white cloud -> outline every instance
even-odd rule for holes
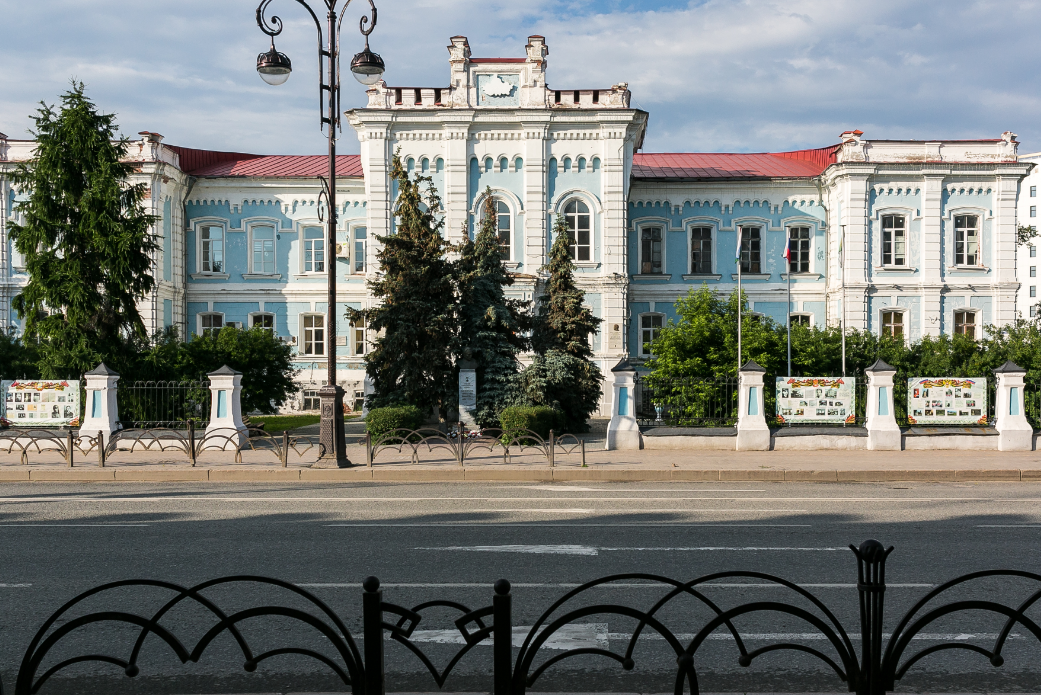
[[[636,105],[651,112],[646,151],[765,151],[821,146],[835,142],[840,131],[857,126],[875,138],[995,137],[1007,128],[1019,133],[1026,151],[1041,148],[1041,92],[1032,38],[1041,28],[1041,3],[946,0],[941,7],[929,0],[714,0],[650,7],[648,2],[553,2],[549,0],[381,0],[378,25],[370,44],[388,61],[388,82],[408,86],[448,84],[447,45],[449,35],[467,35],[475,56],[521,56],[527,34],[544,34],[550,47],[549,83],[563,88],[598,87],[628,80]],[[316,41],[312,22],[293,0],[274,0],[271,10],[287,23],[276,45],[294,59],[293,78],[279,89],[265,86],[253,71],[256,55],[267,48],[267,38],[255,27],[252,2],[101,0],[93,2],[0,0],[6,31],[0,54],[6,69],[0,79],[0,131],[23,138],[35,101],[55,102],[71,77],[82,79],[101,109],[116,112],[125,133],[155,129],[174,143],[198,147],[258,152],[315,153],[324,149],[319,130]],[[355,3],[344,20],[344,62],[362,45],[356,27],[364,3]],[[345,76],[345,108],[364,104],[364,91]],[[353,134],[344,132],[341,149],[358,151]]]

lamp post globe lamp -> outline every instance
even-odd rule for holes
[[[344,393],[336,378],[336,317],[337,311],[336,274],[337,266],[335,253],[338,215],[336,200],[336,134],[341,125],[339,109],[340,99],[340,28],[344,14],[352,0],[305,0],[295,0],[304,7],[314,21],[319,37],[318,57],[320,82],[319,91],[322,113],[320,123],[328,138],[328,174],[324,177],[320,176],[319,213],[321,217],[323,195],[328,218],[325,239],[325,250],[328,296],[325,329],[325,351],[328,373],[326,384],[319,390],[320,408],[320,467],[347,467],[350,463],[345,450],[344,417]],[[292,70],[290,58],[275,49],[274,38],[282,32],[283,22],[277,15],[265,16],[266,10],[273,0],[262,0],[256,11],[257,23],[262,32],[271,37],[271,48],[257,57],[257,70],[263,80],[272,86],[287,82]],[[370,14],[361,16],[359,28],[365,39],[364,50],[353,57],[350,68],[357,80],[364,85],[373,85],[379,81],[385,69],[384,60],[369,49],[368,36],[375,29],[377,12],[374,0],[367,0]],[[324,8],[326,21],[324,28],[319,16]],[[317,13],[311,4],[318,6]]]

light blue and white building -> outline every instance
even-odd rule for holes
[[[736,286],[735,250],[742,239],[742,281],[753,311],[784,323],[789,307],[794,321],[900,334],[909,339],[963,332],[979,335],[984,324],[1004,324],[1027,312],[1026,246],[1016,249],[1016,228],[1029,194],[1021,186],[1034,164],[1018,157],[1014,133],[977,141],[870,141],[856,129],[842,134],[839,143],[819,149],[759,154],[642,153],[649,113],[631,107],[626,83],[567,89],[547,82],[548,47],[542,36],[531,36],[520,58],[473,58],[465,37],[451,38],[448,82],[438,87],[393,87],[381,82],[369,89],[367,106],[344,114],[359,138],[361,155],[338,158],[339,231],[336,248],[326,248],[320,223],[318,176],[326,167],[323,156],[271,156],[198,150],[166,144],[158,134],[143,132],[130,153],[149,189],[161,247],[154,260],[158,287],[144,308],[150,329],[176,325],[185,335],[227,325],[266,326],[294,345],[303,391],[296,408],[314,409],[325,371],[326,264],[334,263],[338,279],[337,315],[372,304],[365,281],[377,270],[378,237],[393,233],[391,159],[397,151],[410,170],[430,175],[445,207],[445,234],[453,241],[473,232],[488,187],[494,197],[517,296],[531,299],[541,292],[554,217],[563,214],[571,228],[577,276],[592,311],[605,322],[592,345],[605,374],[623,357],[644,359],[653,334],[673,316],[676,298],[703,284],[728,295]],[[366,327],[337,320],[338,377],[349,396],[363,396]],[[0,231],[0,323],[19,329],[9,303],[26,277],[4,231]],[[4,174],[16,161],[30,157],[33,143],[0,137],[1,224],[12,217],[16,194]],[[787,305],[787,269],[781,253],[792,239],[792,306]]]

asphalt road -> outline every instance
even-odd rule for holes
[[[554,601],[578,584],[613,573],[651,573],[684,581],[724,570],[762,571],[796,582],[819,596],[851,634],[860,632],[855,558],[846,546],[872,537],[897,548],[887,562],[886,630],[932,586],[966,572],[999,567],[1041,572],[1041,486],[1028,484],[571,484],[452,484],[262,485],[0,485],[0,674],[9,693],[31,636],[52,612],[78,593],[105,582],[136,578],[159,579],[189,585],[225,575],[254,574],[294,581],[330,605],[361,645],[361,581],[370,574],[381,578],[385,600],[406,607],[444,598],[477,608],[491,603],[493,581],[505,577],[513,583],[513,625],[530,627]],[[44,684],[39,693],[344,692],[326,668],[300,657],[277,656],[248,674],[230,638],[224,635],[197,662],[184,665],[153,635],[142,650],[140,675],[130,680],[113,664],[76,664]],[[970,651],[943,651],[916,664],[896,689],[908,692],[1041,692],[1041,647],[1025,628],[1015,627],[999,669]],[[720,631],[696,655],[702,692],[841,692],[846,689],[834,672],[806,653],[773,652],[757,657],[747,669],[737,664],[737,644]],[[676,659],[664,640],[640,639],[631,672],[598,656],[566,660],[548,670],[530,690],[546,692],[664,692],[672,690]],[[635,623],[617,614],[581,616],[538,655],[537,664],[571,646],[624,650]],[[780,640],[836,653],[815,627],[790,615],[754,614],[737,622],[750,651]],[[977,612],[947,617],[925,629],[911,649],[960,644],[991,646],[1003,622]],[[65,658],[92,653],[130,654],[132,632],[106,623],[81,627],[58,642],[37,673]],[[426,611],[413,640],[441,667],[460,647],[452,609]],[[724,608],[754,601],[805,601],[758,578],[717,579],[704,595]],[[647,609],[665,592],[647,579],[628,579],[578,595],[574,605],[614,603]],[[325,649],[310,633],[278,617],[248,624],[243,633],[257,652],[291,644]],[[416,657],[398,644],[387,641],[388,692],[438,690]],[[110,610],[151,616],[171,594],[141,587],[93,597],[80,612]],[[458,663],[444,691],[489,691],[492,647],[479,644]],[[208,589],[206,595],[228,612],[281,601],[301,607],[299,600],[268,586]],[[184,605],[174,609],[162,620],[189,649],[214,622],[200,609]],[[1041,585],[1000,578],[957,595],[1017,605]],[[662,613],[664,623],[687,642],[709,618],[709,611],[687,598]],[[1028,613],[1041,623],[1041,606]]]

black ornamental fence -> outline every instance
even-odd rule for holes
[[[204,426],[210,416],[211,394],[209,380],[202,378],[195,381],[151,381],[117,382],[117,398],[120,420],[125,428],[151,429],[160,428],[186,430],[190,424]]]
[[[1012,638],[1041,640],[1035,605],[1041,598],[1041,574],[1017,570],[991,570],[969,573],[932,588],[894,622],[885,615],[886,561],[892,549],[870,539],[852,550],[856,563],[858,625],[844,625],[829,606],[804,587],[774,575],[749,571],[726,571],[683,581],[645,573],[618,574],[590,581],[565,593],[544,610],[515,649],[512,586],[504,579],[489,587],[490,603],[474,608],[447,597],[407,607],[388,601],[376,577],[365,579],[360,590],[360,614],[344,618],[306,588],[279,580],[252,576],[225,577],[189,587],[158,580],[121,581],[98,586],[70,600],[45,621],[27,647],[14,684],[15,695],[47,693],[50,679],[75,666],[90,663],[133,678],[146,671],[145,647],[168,649],[181,663],[198,662],[220,639],[234,651],[227,666],[255,673],[276,659],[299,658],[316,662],[338,680],[342,691],[362,695],[383,695],[402,668],[387,669],[387,640],[401,644],[438,687],[444,686],[461,660],[483,658],[470,653],[477,644],[492,644],[488,690],[496,695],[521,695],[537,687],[564,662],[581,657],[587,673],[596,667],[633,671],[657,654],[673,665],[662,686],[677,695],[701,693],[700,678],[713,655],[701,650],[714,634],[725,636],[740,667],[763,667],[756,660],[773,652],[793,652],[819,659],[835,684],[857,695],[884,695],[912,669],[942,653],[958,653],[955,669],[968,669],[972,658],[996,668],[1004,664],[1006,643]],[[591,617],[626,622],[631,630],[600,644],[550,649],[550,640]],[[447,610],[454,617],[447,631],[460,646],[441,668],[423,647],[416,630]],[[728,604],[708,598],[705,589],[722,582],[755,582],[785,590],[776,600]],[[816,631],[812,646],[787,633],[774,635],[770,644],[752,649],[750,632],[779,617]],[[941,643],[915,650],[910,647],[931,628],[949,627],[952,619],[972,620],[971,632],[995,628],[993,633],[967,635],[975,639]],[[611,585],[632,586],[634,582],[661,587],[658,597],[642,602],[625,590],[623,602],[602,602],[596,589]],[[156,595],[153,607],[142,614],[127,610],[126,590]],[[192,607],[208,619],[201,635],[189,642],[184,610]],[[1020,594],[1003,600],[986,582],[998,579],[1007,595],[1014,580],[1025,585]],[[89,631],[98,624],[124,626],[123,640]],[[226,610],[215,597],[222,591],[246,606]],[[678,605],[681,599],[701,609],[696,619]],[[275,601],[267,595],[275,591],[285,598]],[[286,620],[303,632],[285,629]],[[347,627],[361,624],[358,636]]]

